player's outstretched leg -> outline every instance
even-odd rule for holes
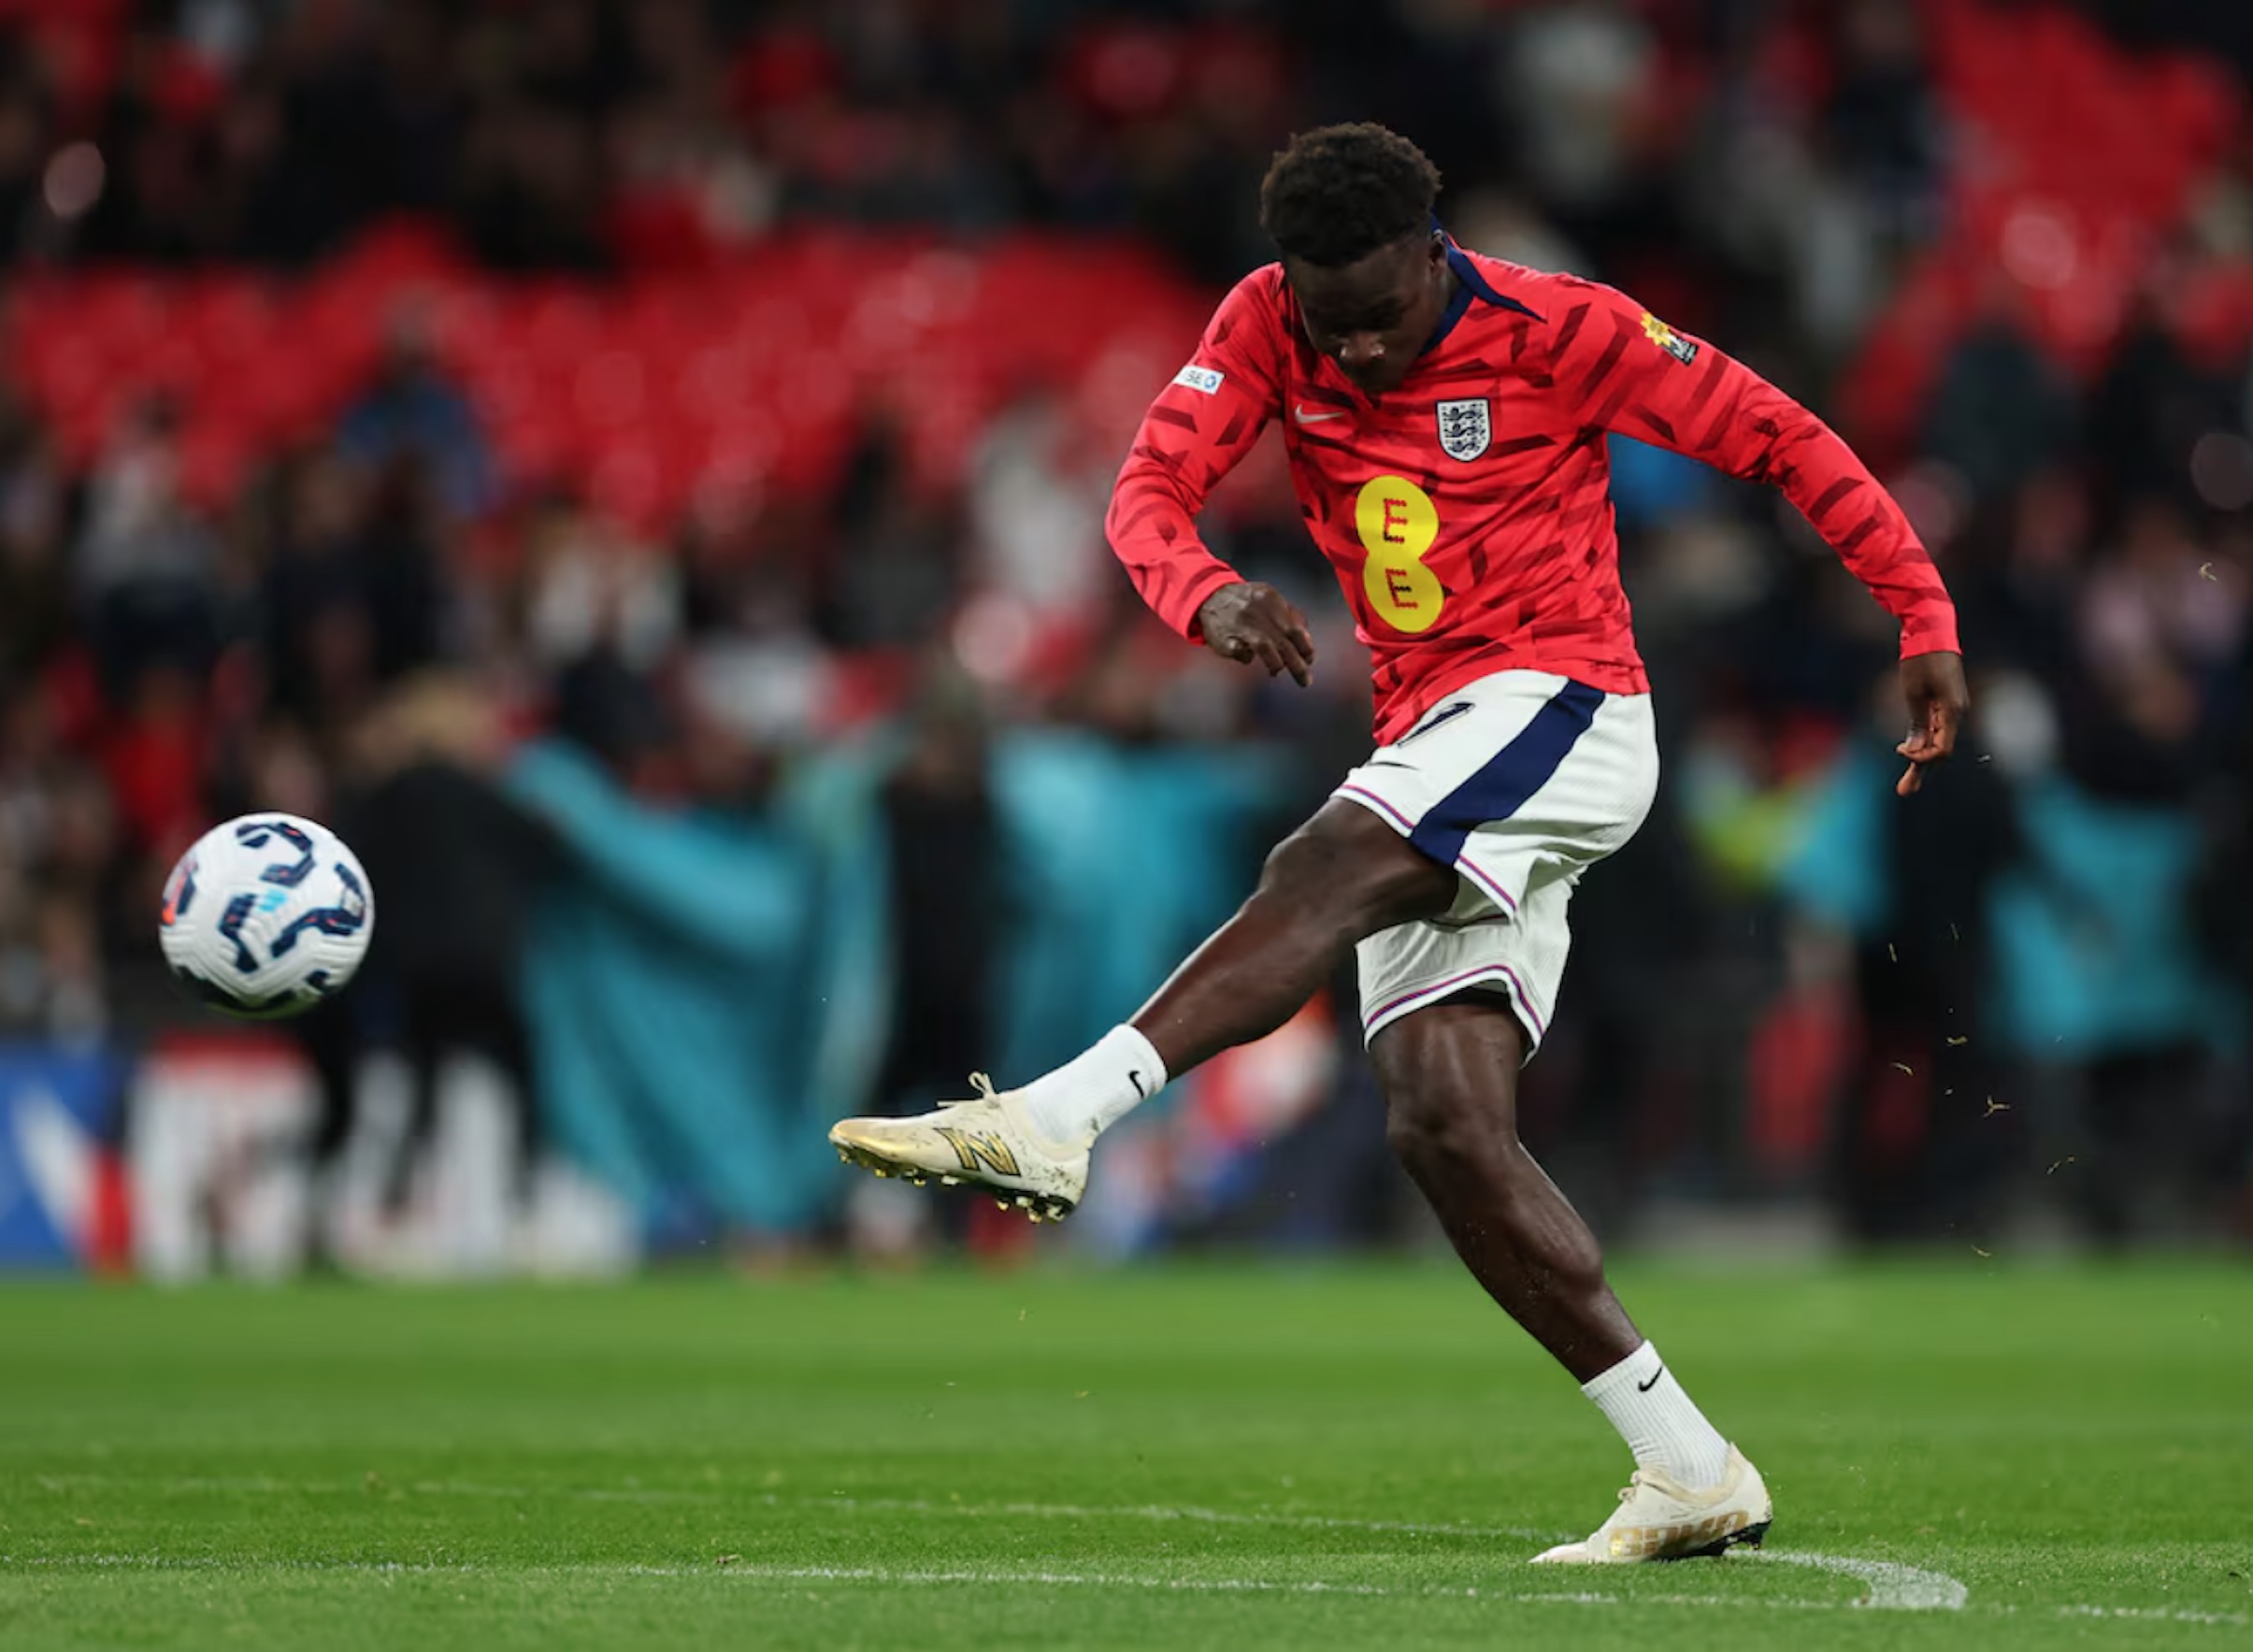
[[[1460,1257],[1490,1295],[1572,1374],[1629,1445],[1638,1467],[1618,1508],[1589,1538],[1537,1556],[1543,1562],[1610,1562],[1680,1559],[1761,1542],[1772,1516],[1770,1500],[1757,1470],[1713,1428],[1624,1311],[1604,1277],[1600,1249],[1592,1232],[1517,1139],[1515,1093],[1525,1038],[1504,999],[1472,992],[1412,1013],[1377,1033],[1370,1052],[1388,1108],[1388,1141],[1436,1212]]]
[[[841,1156],[882,1175],[978,1185],[1039,1219],[1061,1219],[1084,1193],[1091,1147],[1097,1136],[1169,1081],[1227,1048],[1261,1037],[1281,1026],[1329,980],[1356,942],[1383,928],[1445,912],[1457,893],[1457,873],[1427,857],[1366,809],[1333,799],[1269,855],[1256,889],[1236,914],[1179,968],[1144,1009],[1078,1058],[1019,1090],[997,1093],[980,1079],[980,1095],[911,1118],[847,1118],[829,1132]]]

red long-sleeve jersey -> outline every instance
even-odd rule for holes
[[[1214,485],[1244,456],[1270,420],[1282,419],[1292,480],[1309,532],[1330,561],[1373,659],[1377,740],[1392,740],[1444,695],[1486,673],[1515,668],[1555,672],[1611,693],[1648,689],[1619,579],[1605,432],[1618,431],[1781,488],[1901,625],[1901,654],[1958,650],[1955,612],[1942,580],[1901,511],[1844,442],[1816,417],[1713,345],[1674,331],[1614,290],[1570,276],[1545,274],[1450,247],[1457,290],[1439,329],[1399,390],[1371,398],[1309,343],[1280,265],[1254,271],[1223,300],[1191,361],[1151,406],[1114,490],[1107,534],[1145,600],[1171,626],[1194,639],[1198,607],[1237,574],[1201,544],[1193,521]]]

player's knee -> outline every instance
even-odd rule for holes
[[[1507,1111],[1494,1095],[1476,1095],[1454,1084],[1427,1082],[1393,1088],[1387,1104],[1386,1139],[1395,1156],[1412,1173],[1470,1160],[1496,1160],[1522,1152]]]

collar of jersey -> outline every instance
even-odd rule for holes
[[[1446,259],[1457,285],[1435,329],[1419,352],[1418,360],[1437,350],[1467,312],[1473,298],[1497,307],[1516,310],[1539,321],[1541,317],[1523,303],[1500,294],[1482,275],[1467,254],[1450,237],[1446,241]]]

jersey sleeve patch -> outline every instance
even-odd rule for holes
[[[1208,395],[1215,395],[1225,381],[1225,374],[1218,370],[1191,364],[1184,366],[1172,380],[1172,383],[1189,388]]]
[[[1673,329],[1647,310],[1642,314],[1642,328],[1651,341],[1685,366],[1694,363],[1700,351],[1699,344],[1679,336]]]

